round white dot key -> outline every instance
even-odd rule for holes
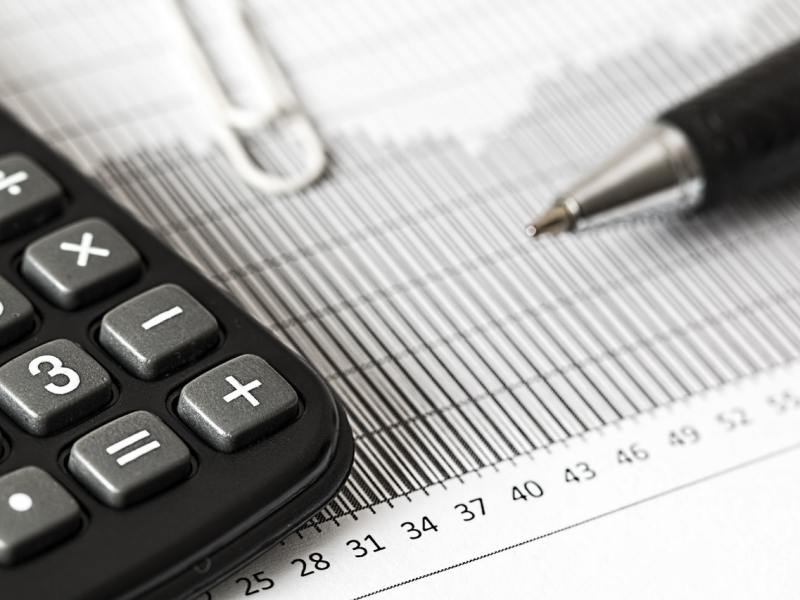
[[[16,564],[36,555],[73,534],[79,529],[81,521],[79,506],[73,498],[54,478],[41,468],[28,465],[0,477],[0,565],[8,566]]]
[[[8,503],[11,509],[17,512],[25,512],[31,509],[33,505],[33,499],[27,493],[21,492],[15,492],[9,498]]]

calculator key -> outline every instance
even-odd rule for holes
[[[71,341],[61,339],[44,344],[8,362],[0,368],[0,408],[5,412],[21,427],[32,434],[40,436],[49,435],[76,423],[103,407],[112,398],[112,384],[109,375],[92,357]]]
[[[34,325],[34,310],[29,300],[4,279],[0,276],[0,347],[12,343],[30,331]]]
[[[40,552],[72,535],[79,529],[81,521],[79,506],[72,496],[54,479],[42,469],[34,466],[26,466],[0,477],[0,564],[7,566],[13,565]]]
[[[171,284],[165,284],[145,292],[122,304],[105,315],[102,321],[99,338],[102,346],[107,350],[132,373],[140,378],[150,380],[174,371],[198,358],[216,345],[219,335],[217,321],[211,313],[181,287]]]
[[[69,310],[74,310],[110,294],[129,284],[138,277],[141,267],[140,256],[130,243],[110,225],[101,219],[89,218],[72,224],[54,232],[29,245],[25,251],[22,263],[22,273],[46,298],[59,307]]]
[[[252,355],[242,355],[216,367],[187,384],[181,392],[177,407],[178,414],[203,439],[215,449],[226,452],[233,452],[287,424],[297,416],[299,407],[298,396],[290,384],[262,358]]]
[[[0,157],[0,242],[35,227],[55,215],[60,209],[61,188],[55,180],[30,159],[20,154],[11,154]]]
[[[146,411],[137,411],[119,418],[95,430],[81,438],[73,445],[68,460],[68,470],[101,501],[113,507],[122,508],[140,501],[187,477],[191,469],[189,450],[179,437],[156,416]]]

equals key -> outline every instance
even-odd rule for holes
[[[108,505],[120,508],[136,503],[187,477],[191,469],[190,454],[185,444],[158,416],[146,411],[137,411],[123,416],[98,428],[79,439],[74,445],[68,460],[68,470],[100,500]]]

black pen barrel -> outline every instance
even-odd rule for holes
[[[659,120],[677,126],[689,139],[701,163],[706,184],[705,204],[713,204],[723,197],[768,191],[796,180],[800,181],[800,41],[768,56],[764,59],[664,113]]]

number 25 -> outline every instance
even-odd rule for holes
[[[44,355],[36,358],[30,362],[28,368],[31,375],[36,375],[42,372],[42,365],[49,365],[50,369],[45,372],[52,378],[59,376],[66,376],[66,382],[61,384],[51,382],[45,385],[45,389],[52,394],[63,395],[70,393],[79,387],[80,383],[80,378],[77,372],[63,366],[63,362],[57,357],[50,355]]]

